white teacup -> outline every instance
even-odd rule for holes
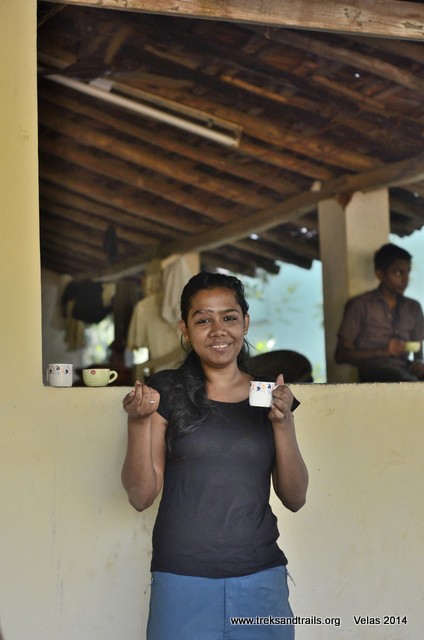
[[[250,406],[266,407],[270,407],[272,403],[272,392],[275,387],[276,386],[274,382],[256,381],[251,381],[250,385],[249,402]]]
[[[50,386],[57,387],[71,387],[73,382],[73,364],[53,363],[48,365],[47,375],[47,379]]]
[[[404,346],[405,350],[406,351],[410,352],[415,353],[420,351],[421,345],[420,341],[407,341]]]
[[[106,386],[118,378],[118,374],[116,371],[105,368],[92,368],[90,369],[83,369],[82,372],[83,381],[86,386],[95,387],[101,387]]]

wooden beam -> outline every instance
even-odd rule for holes
[[[342,194],[374,190],[385,187],[399,186],[421,180],[424,176],[424,152],[417,156],[368,171],[354,175],[348,174],[327,182],[318,190],[304,192],[291,197],[273,207],[253,214],[203,234],[194,235],[185,239],[162,246],[160,250],[153,255],[146,255],[143,265],[125,264],[121,273],[116,272],[104,278],[118,279],[124,275],[130,275],[139,271],[146,262],[158,257],[165,257],[174,253],[185,253],[191,251],[206,251],[225,245],[230,244],[247,237],[252,233],[270,229],[281,224],[295,221],[304,215],[312,205],[324,200],[337,197]]]
[[[424,37],[424,7],[418,3],[393,0],[352,0],[345,2],[338,0],[261,0],[227,0],[221,3],[214,0],[182,0],[178,2],[171,0],[67,0],[66,5],[82,5],[96,8],[117,9],[147,13],[266,25],[277,27],[301,29],[422,41]],[[50,0],[54,3],[64,4],[58,0]]]

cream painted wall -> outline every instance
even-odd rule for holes
[[[128,506],[119,477],[125,445],[125,423],[120,404],[122,389],[53,389],[41,385],[41,318],[38,240],[36,115],[35,106],[35,0],[0,1],[0,271],[2,298],[0,309],[1,370],[0,431],[0,618],[5,640],[137,640],[143,639],[148,599],[150,540],[155,508],[139,515]],[[422,468],[424,395],[420,385],[298,386],[294,390],[303,403],[297,412],[299,438],[312,478],[308,503],[297,515],[276,507],[282,533],[282,544],[290,560],[289,568],[297,587],[292,586],[292,607],[301,616],[341,616],[340,627],[298,627],[297,640],[357,639],[420,640],[424,623],[423,588],[423,473]],[[408,627],[355,626],[352,615],[408,615]]]

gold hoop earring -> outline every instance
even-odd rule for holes
[[[187,335],[184,336],[186,342],[189,342],[190,341],[190,337]]]

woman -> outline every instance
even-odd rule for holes
[[[122,480],[131,504],[140,512],[150,506],[163,488],[163,493],[153,533],[152,584],[147,640],[292,639],[295,630],[287,621],[292,615],[288,600],[286,558],[275,542],[279,535],[276,521],[269,504],[271,475],[276,495],[289,510],[296,511],[305,503],[308,474],[297,444],[292,409],[296,402],[282,375],[277,377],[271,409],[251,407],[248,401],[251,377],[247,372],[248,347],[245,339],[249,326],[248,308],[242,283],[236,277],[202,271],[188,282],[182,293],[180,329],[184,343],[189,347],[187,357],[179,369],[159,372],[150,380],[150,387],[137,382],[134,389],[124,398],[123,404],[128,416],[128,448],[122,472]],[[254,617],[253,624],[236,625],[234,617]]]

